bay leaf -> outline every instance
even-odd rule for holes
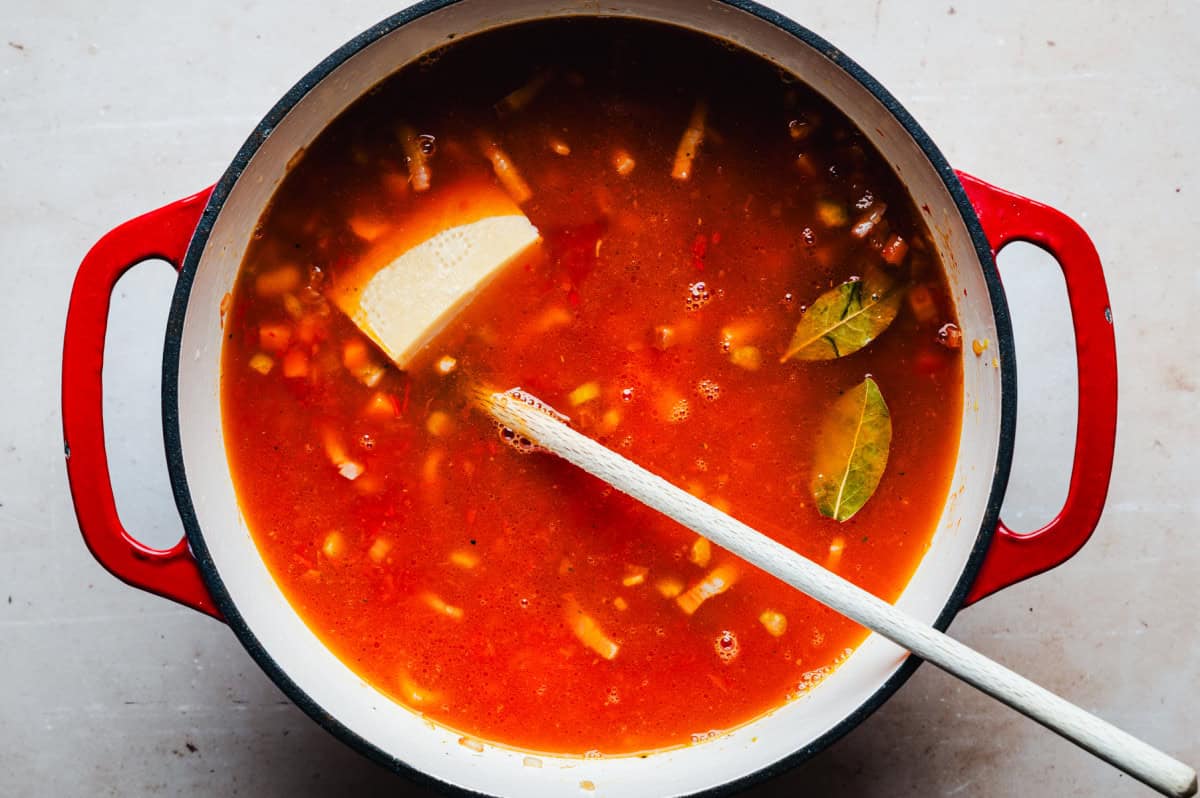
[[[870,343],[890,325],[897,315],[902,297],[902,291],[883,272],[871,271],[860,280],[848,281],[820,295],[802,316],[781,363],[794,357],[800,360],[829,360],[852,354]]]
[[[814,460],[814,473],[811,488],[818,510],[823,515],[843,523],[858,512],[873,495],[885,470],[889,454],[892,431],[890,413],[878,386],[872,378],[866,377],[864,381],[840,397],[828,411],[820,435]]]

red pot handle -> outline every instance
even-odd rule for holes
[[[105,447],[102,412],[102,368],[111,294],[118,279],[133,266],[147,259],[164,259],[178,269],[211,192],[210,188],[119,225],[99,240],[86,255],[75,278],[67,315],[63,355],[62,410],[67,471],[80,530],[92,554],[112,574],[131,585],[187,605],[220,619],[220,614],[202,578],[185,538],[165,551],[148,547],[131,537],[121,524],[114,500]]]
[[[1026,241],[1041,247],[1057,259],[1065,279],[1074,330],[1078,371],[1078,415],[1074,461],[1067,498],[1059,514],[1040,530],[1025,534],[1013,532],[1000,520],[989,551],[967,599],[969,604],[1005,587],[1061,564],[1084,545],[1097,525],[1104,506],[1113,463],[1117,413],[1117,374],[1114,330],[1106,286],[1099,257],[1093,243],[1080,226],[1061,212],[959,172],[959,177],[979,217],[994,254],[1013,241]]]

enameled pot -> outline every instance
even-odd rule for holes
[[[239,510],[224,449],[219,398],[222,298],[230,289],[257,220],[294,156],[349,104],[395,70],[450,40],[501,25],[560,15],[610,15],[663,21],[719,36],[759,54],[811,85],[846,113],[888,159],[926,217],[948,274],[965,337],[962,433],[952,488],[930,548],[897,604],[910,613],[943,629],[962,607],[994,591],[1063,562],[1088,539],[1102,511],[1112,463],[1116,410],[1116,363],[1111,315],[1098,255],[1083,230],[1061,213],[952,170],[923,130],[882,86],[828,42],[775,12],[743,0],[678,0],[574,4],[559,0],[430,0],[397,14],[353,39],[307,74],[261,121],[216,186],[125,223],[98,241],[80,266],[70,303],[64,348],[63,411],[67,463],[78,520],[86,542],[101,564],[122,580],[225,620],[270,677],[306,712],[343,741],[398,772],[445,787],[487,794],[554,795],[577,792],[582,781],[609,795],[642,796],[734,791],[795,765],[846,733],[889,697],[918,665],[899,648],[874,634],[812,692],[739,729],[690,746],[643,756],[580,759],[540,755],[542,768],[527,767],[525,753],[486,744],[481,752],[458,744],[459,733],[430,723],[367,685],[325,648],[286,601],[259,555]],[[1036,533],[1016,535],[997,519],[1010,467],[1016,414],[1014,344],[994,253],[1013,239],[1033,242],[1057,257],[1066,279],[1078,355],[1079,409],[1075,459],[1066,503],[1056,518]],[[100,381],[110,293],[125,270],[148,258],[164,258],[180,268],[165,339],[162,412],[170,476],[187,537],[170,550],[148,549],[123,529],[115,510],[104,447]],[[989,345],[979,357],[969,344],[974,338]]]

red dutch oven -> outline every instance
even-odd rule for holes
[[[557,0],[430,0],[399,13],[353,39],[310,72],[265,115],[216,185],[120,225],[87,253],[74,284],[65,333],[63,384],[65,452],[76,511],[85,542],[102,565],[123,581],[224,620],[272,679],[315,720],[350,745],[398,772],[451,789],[490,794],[556,795],[590,781],[600,790],[623,796],[730,792],[791,767],[843,735],[887,699],[916,668],[917,661],[875,634],[810,694],[738,729],[696,745],[637,757],[590,759],[542,756],[543,768],[525,767],[524,753],[487,743],[481,752],[457,744],[457,733],[430,723],[366,685],[327,650],[299,618],[272,580],[240,515],[224,450],[219,401],[221,298],[229,291],[256,222],[292,158],[347,106],[386,76],[448,40],[503,25],[567,14],[639,17],[707,32],[765,57],[821,92],[872,139],[926,215],[949,279],[965,336],[992,342],[982,358],[965,346],[962,432],[952,488],[932,543],[897,605],[943,630],[961,608],[1008,585],[1056,566],[1084,545],[1102,513],[1114,452],[1117,382],[1112,318],[1099,258],[1085,232],[1062,213],[954,170],[911,116],[874,78],[819,36],[772,11],[745,0],[651,0],[599,10],[595,5],[566,9]],[[1079,405],[1074,464],[1064,507],[1048,525],[1027,535],[1010,531],[998,518],[1012,457],[1017,402],[1013,339],[994,254],[1017,239],[1034,243],[1056,257],[1065,277],[1076,343]],[[122,527],[114,502],[104,445],[100,376],[110,296],[117,279],[133,265],[150,258],[167,260],[180,270],[165,338],[162,409],[168,466],[186,537],[167,551],[146,547]]]

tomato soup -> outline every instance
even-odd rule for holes
[[[887,600],[898,597],[926,551],[947,497],[959,434],[962,377],[953,304],[922,218],[888,165],[847,118],[797,80],[731,45],[672,27],[612,19],[547,21],[475,35],[401,70],[344,112],[299,156],[262,217],[225,307],[222,400],[226,446],[243,515],[273,576],[309,628],[351,669],[393,699],[475,741],[540,751],[595,756],[646,751],[708,739],[804,694],[840,664],[866,636],[865,630],[549,454],[518,450],[470,401],[475,386],[522,387],[570,418],[576,429]],[[536,227],[541,240],[499,271],[399,368],[337,308],[330,288],[393,230],[417,223],[428,204],[499,188]]]

